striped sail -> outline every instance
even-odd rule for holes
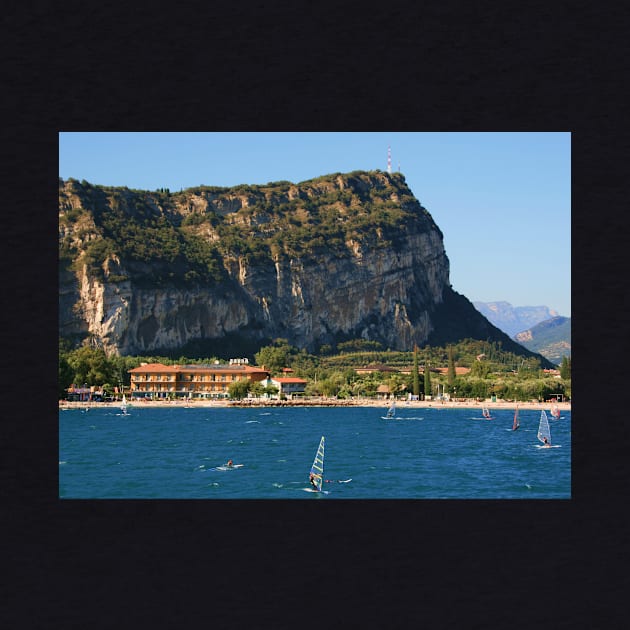
[[[547,416],[544,410],[542,410],[539,425],[537,436],[539,441],[544,442],[544,438],[546,437],[549,444],[551,444],[551,437],[549,424]]]
[[[325,437],[322,435],[316,455],[311,468],[310,473],[314,475],[314,480],[318,491],[322,491],[321,490],[323,480],[324,464],[324,457]]]

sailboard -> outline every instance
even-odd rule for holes
[[[392,404],[389,408],[385,416],[381,416],[382,419],[394,419],[396,410],[395,407],[395,403],[392,403]]]
[[[309,474],[309,478],[314,491],[320,492],[322,489],[324,465],[325,436],[322,436],[312,465]]]
[[[482,409],[482,414],[484,418],[488,419],[492,419],[492,417],[488,408],[488,407],[484,405]]]
[[[560,411],[557,405],[554,404],[551,408],[550,412],[553,418],[556,420],[560,419]]]
[[[515,409],[512,430],[516,430],[520,427],[518,405]]]
[[[123,415],[127,415],[127,405],[126,398],[125,394],[123,394],[120,408]]]
[[[548,445],[551,445],[551,436],[549,424],[547,416],[544,410],[542,410],[537,435],[538,440],[545,445],[545,438]]]
[[[223,465],[211,468],[210,470],[223,471],[227,471],[236,469],[240,468],[244,466],[244,464],[233,464],[229,466],[227,464]]]

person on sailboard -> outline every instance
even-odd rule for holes
[[[226,465],[228,467],[233,467],[233,460],[231,459],[229,459]]]
[[[543,437],[543,447],[551,447],[551,445],[548,440],[547,437]]]
[[[309,473],[309,481],[314,488],[318,490],[319,490],[318,486],[317,485],[316,476],[313,472]]]

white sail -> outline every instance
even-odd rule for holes
[[[127,413],[127,406],[126,397],[124,393],[122,397],[121,407],[120,407],[122,412],[125,413]]]
[[[544,410],[542,410],[538,430],[537,437],[540,442],[544,443],[544,438],[546,438],[548,444],[551,444],[551,436],[549,424],[547,416]]]
[[[393,418],[395,415],[395,403],[392,403],[392,404],[388,410],[387,414],[387,418]]]
[[[313,485],[316,487],[317,491],[321,491],[323,481],[324,459],[325,437],[322,435],[317,452],[310,471],[310,479],[312,479]]]

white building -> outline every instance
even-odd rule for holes
[[[295,377],[275,377],[273,378],[269,378],[261,383],[264,387],[274,387],[278,389],[278,396],[284,395],[288,397],[295,395],[300,395],[304,394],[307,380]]]

